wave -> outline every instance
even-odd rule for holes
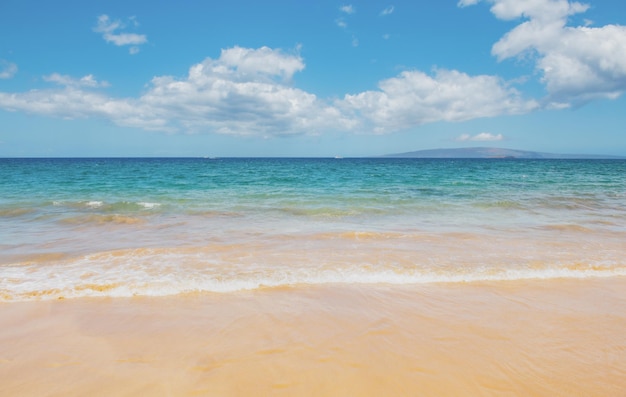
[[[148,202],[138,202],[137,204],[142,207],[146,209],[155,209],[161,206],[161,204],[160,203]]]
[[[70,259],[65,259],[50,263],[32,262],[1,265],[3,277],[0,281],[0,301],[7,302],[92,297],[164,296],[211,293],[227,293],[274,288],[338,284],[377,285],[409,285],[443,283],[505,282],[509,281],[601,278],[626,276],[626,265],[602,262],[595,263],[537,264],[536,262],[513,267],[465,266],[439,268],[420,265],[404,266],[374,263],[318,264],[273,265],[229,263],[224,263],[214,251],[191,249],[138,249],[106,252]]]
[[[85,203],[85,207],[86,206],[90,208],[99,208],[103,206],[103,202],[101,201],[89,201]]]
[[[31,208],[9,208],[5,209],[0,209],[0,218],[4,217],[9,218],[14,218],[33,213],[35,212],[35,210]]]
[[[43,215],[45,219],[54,218],[61,224],[72,225],[90,224],[95,225],[118,224],[140,224],[145,222],[145,217],[158,212],[162,205],[161,203],[146,201],[127,201],[109,202],[102,200],[88,200],[84,201],[56,201],[46,203],[55,207],[60,207],[60,210],[49,211]]]
[[[108,202],[101,200],[87,200],[83,201],[54,201],[50,204],[57,207],[66,207],[75,210],[97,210],[103,212],[129,212],[147,210],[155,210],[162,206],[162,204],[157,202],[141,201],[133,202],[135,201],[126,201]]]

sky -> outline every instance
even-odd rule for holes
[[[626,155],[626,3],[622,0],[445,0],[261,1],[244,0],[212,1],[58,0],[1,0],[0,5],[0,157],[142,157],[146,156],[271,157],[373,156],[424,149],[487,146],[556,153]]]

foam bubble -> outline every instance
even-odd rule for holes
[[[138,205],[146,209],[154,209],[160,207],[161,205],[160,203],[144,202],[139,202]]]
[[[85,205],[90,208],[99,208],[103,206],[103,202],[101,201],[88,201],[90,202],[86,202]]]

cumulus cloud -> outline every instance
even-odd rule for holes
[[[541,19],[547,21],[552,21],[564,18],[570,15],[586,11],[590,6],[577,2],[570,3],[568,0],[524,0],[526,1],[514,0],[461,0],[458,4],[462,7],[478,4],[481,1],[485,1],[492,4],[491,11],[497,18],[505,20],[511,20],[523,17],[530,19]]]
[[[364,122],[363,128],[368,128],[377,133],[385,133],[439,121],[447,121],[458,122],[483,117],[490,117],[507,114],[519,114],[531,111],[539,107],[536,101],[523,99],[520,93],[498,77],[485,75],[473,76],[457,71],[439,69],[431,76],[419,71],[404,71],[399,76],[379,82],[379,90],[368,91],[353,95],[346,95],[337,105],[356,119]]]
[[[147,39],[146,35],[133,33],[116,32],[126,27],[127,26],[118,20],[112,21],[108,15],[103,14],[98,17],[97,24],[93,29],[96,33],[101,33],[106,42],[110,42],[117,46],[124,46],[131,45],[129,52],[131,54],[135,54],[140,51],[138,45],[147,43]],[[134,17],[129,20],[136,26],[137,24],[136,19]]]
[[[548,93],[548,106],[561,108],[598,98],[616,98],[626,91],[626,26],[618,25],[607,25],[600,27],[578,26],[567,26],[568,18],[575,14],[584,13],[590,7],[586,4],[561,0],[536,0],[528,1],[506,0],[482,0],[491,4],[491,11],[497,18],[508,20],[522,18],[526,20],[504,35],[492,48],[492,53],[501,61],[506,59],[523,57],[533,59]],[[477,3],[481,0],[460,0],[459,6],[469,6]]]
[[[0,60],[0,79],[9,79],[11,78],[17,73],[18,69],[17,65],[13,63],[9,62],[5,60]]]
[[[192,66],[185,78],[162,76],[153,78],[146,93],[138,98],[111,98],[87,88],[102,87],[105,83],[98,82],[90,75],[77,79],[57,74],[47,76],[45,80],[63,85],[61,89],[35,90],[24,93],[0,93],[0,107],[12,111],[22,111],[65,118],[98,117],[108,119],[119,125],[171,132],[206,132],[239,135],[281,135],[315,133],[322,130],[349,129],[352,122],[344,118],[338,110],[320,100],[314,95],[293,87],[289,83],[294,73],[304,69],[304,63],[299,55],[294,55],[264,47],[253,49],[235,47],[223,51],[218,59],[207,58],[203,62]]]
[[[487,132],[483,132],[472,136],[473,135],[467,134],[463,134],[456,138],[456,141],[500,141],[504,139],[503,134],[492,134]]]
[[[314,95],[293,87],[287,83],[295,72],[304,69],[304,64],[299,55],[291,55],[265,47],[254,49],[235,47],[222,51],[219,60],[208,59],[191,67],[186,79],[177,79],[169,76],[153,78],[151,89],[141,98],[142,102],[166,115],[183,129],[197,131],[208,130],[220,133],[244,135],[255,134],[299,134],[316,132],[321,129],[332,129],[342,122],[338,111],[322,102]]]
[[[286,54],[279,50],[275,50],[268,47],[262,47],[258,49],[243,48],[236,46],[222,51],[219,60],[215,61],[209,59],[204,63],[215,73],[221,75],[227,75],[236,80],[265,80],[277,77],[284,81],[290,80],[295,73],[301,71],[306,67],[300,55],[292,55]],[[193,70],[198,67],[197,65],[191,69]]]
[[[471,76],[455,70],[437,70],[431,75],[418,71],[405,71],[395,77],[381,81],[377,90],[366,91],[334,100],[323,100],[310,93],[293,86],[293,75],[305,69],[305,63],[298,53],[286,53],[280,50],[263,47],[255,49],[235,47],[223,50],[217,59],[207,58],[202,62],[191,66],[185,77],[155,76],[147,86],[145,93],[137,98],[112,98],[95,89],[108,86],[107,82],[96,80],[93,75],[76,78],[56,73],[43,77],[46,81],[58,84],[58,88],[37,90],[21,93],[0,93],[0,108],[66,118],[97,117],[107,119],[118,125],[171,132],[201,132],[240,135],[274,136],[296,134],[313,134],[335,130],[372,133],[388,133],[430,123],[444,121],[462,121],[477,118],[529,112],[539,107],[535,101],[524,99],[516,89],[498,77],[485,75]]]

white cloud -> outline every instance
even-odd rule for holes
[[[485,1],[492,4],[491,11],[497,18],[505,20],[511,20],[519,18],[524,18],[548,21],[560,20],[574,14],[586,11],[590,6],[577,2],[570,2],[567,0],[469,0],[461,0],[458,4],[462,7],[476,4],[481,1]]]
[[[339,8],[341,12],[343,12],[350,15],[350,14],[354,14],[356,11],[356,9],[352,6],[354,5],[344,5]]]
[[[100,15],[96,26],[92,29],[98,33],[102,33],[104,40],[110,42],[117,46],[121,46],[132,45],[129,51],[131,54],[135,54],[140,51],[137,45],[147,43],[147,35],[131,33],[115,32],[123,28],[124,30],[125,26],[120,20],[112,21],[108,15]],[[134,26],[138,25],[135,18],[133,16],[130,20]]]
[[[235,47],[223,50],[217,59],[207,58],[202,62],[191,66],[185,77],[159,76],[153,78],[142,95],[136,98],[113,98],[93,89],[108,86],[106,82],[96,80],[93,75],[76,78],[56,73],[43,77],[46,81],[59,84],[59,88],[36,90],[20,93],[0,93],[0,108],[64,118],[79,118],[96,117],[110,120],[117,125],[170,132],[199,132],[241,135],[273,136],[296,134],[314,134],[336,130],[371,133],[388,133],[429,123],[445,121],[457,122],[475,118],[524,113],[538,108],[536,101],[523,99],[519,92],[508,83],[495,76],[482,75],[472,76],[453,70],[436,70],[432,76],[419,71],[405,71],[395,77],[381,81],[378,90],[366,91],[332,101],[320,99],[313,94],[294,87],[292,83],[294,74],[305,69],[304,61],[297,52],[289,53],[265,47],[255,49]]]
[[[265,47],[254,49],[235,47],[222,51],[219,60],[208,59],[191,67],[187,78],[181,80],[168,76],[152,79],[152,88],[140,99],[143,103],[165,115],[180,129],[195,131],[207,130],[221,133],[243,135],[263,134],[276,135],[313,133],[321,129],[332,129],[342,123],[338,111],[320,101],[316,96],[286,84],[294,73],[305,69],[301,57]]]
[[[500,141],[504,139],[503,134],[496,134],[496,135],[486,132],[482,132],[472,136],[469,134],[463,134],[456,138],[457,141]]]
[[[298,55],[288,55],[279,50],[275,50],[268,47],[262,47],[258,49],[243,48],[237,46],[226,50],[222,50],[219,61],[209,61],[209,63],[214,69],[217,74],[225,73],[237,79],[261,79],[277,77],[286,81],[291,80],[294,73],[301,71],[305,68],[302,58]]]
[[[389,15],[393,13],[395,9],[393,5],[390,5],[380,12],[380,13],[381,16],[385,16]]]
[[[83,88],[101,86],[91,75],[78,79],[56,74],[46,76],[46,80],[64,85],[64,89],[35,90],[23,93],[0,93],[0,107],[12,111],[22,111],[64,118],[98,117],[108,119],[119,125],[171,132],[207,132],[240,135],[280,135],[316,133],[322,130],[348,129],[352,121],[344,119],[339,111],[321,101],[314,95],[293,87],[288,84],[294,73],[304,69],[304,64],[299,55],[291,55],[265,47],[254,49],[236,47],[223,50],[219,59],[208,59],[191,67],[187,76],[181,79],[170,76],[153,77],[147,92],[138,98],[112,98]]]
[[[484,75],[470,76],[459,71],[437,70],[433,77],[419,71],[404,71],[399,76],[379,82],[379,91],[368,91],[353,95],[347,95],[336,104],[345,111],[353,114],[354,118],[365,122],[364,128],[370,127],[375,133],[386,133],[428,123],[443,121],[458,122],[483,117],[491,117],[506,114],[517,114],[526,113],[537,108],[538,104],[532,100],[524,100],[516,90],[497,77]]]
[[[11,78],[17,73],[18,69],[17,65],[13,63],[9,62],[5,60],[0,60],[0,79],[9,79]]]
[[[517,57],[529,57],[535,60],[537,69],[541,74],[541,80],[545,85],[549,96],[547,100],[549,108],[561,108],[598,98],[616,98],[626,91],[626,26],[618,25],[607,25],[595,28],[587,26],[567,26],[568,18],[573,15],[587,11],[589,5],[565,0],[483,0],[492,4],[491,11],[498,19],[508,19],[523,18],[528,19],[514,28],[493,45],[492,52],[500,61]],[[458,5],[465,6],[475,4],[480,0],[461,0]]]
[[[10,111],[23,111],[38,114],[69,119],[93,117],[92,116],[110,118],[116,121],[132,118],[137,111],[132,101],[113,99],[98,93],[83,90],[79,87],[66,86],[62,89],[40,90],[33,90],[23,93],[16,94],[0,93],[0,107]],[[117,122],[122,126],[128,124]]]
[[[495,76],[471,76],[457,71],[437,70],[433,77],[418,71],[408,71],[379,83],[380,90],[348,95],[332,104],[319,99],[315,95],[291,86],[290,82],[294,74],[303,70],[305,66],[301,56],[264,47],[253,49],[235,47],[223,50],[218,59],[208,58],[201,63],[192,66],[185,78],[162,76],[153,78],[146,93],[138,98],[112,98],[86,89],[106,86],[107,82],[99,82],[91,74],[78,79],[58,74],[47,75],[44,80],[62,85],[63,89],[35,90],[24,93],[0,93],[0,107],[9,110],[17,110],[65,118],[98,117],[109,119],[118,125],[165,131],[206,132],[241,135],[280,135],[314,133],[333,130],[386,133],[440,121],[461,121],[476,118],[529,112],[537,107],[536,102],[522,99],[519,93]]]
[[[347,24],[345,20],[343,18],[339,18],[335,21],[337,26],[341,28],[347,28]]]
[[[78,79],[73,78],[67,75],[61,75],[57,73],[53,73],[53,74],[43,77],[44,81],[51,82],[61,85],[65,86],[78,87],[89,87],[93,88],[104,87],[108,87],[109,83],[105,81],[99,81],[95,80],[94,76],[90,74]]]
[[[351,35],[351,45],[354,47],[359,47],[359,41],[357,36],[348,29],[348,24],[345,16],[341,16],[335,20],[336,25],[341,28],[345,30],[347,33]],[[349,15],[355,13],[356,9],[351,5],[345,5],[341,7],[340,6],[339,10],[344,13]]]

